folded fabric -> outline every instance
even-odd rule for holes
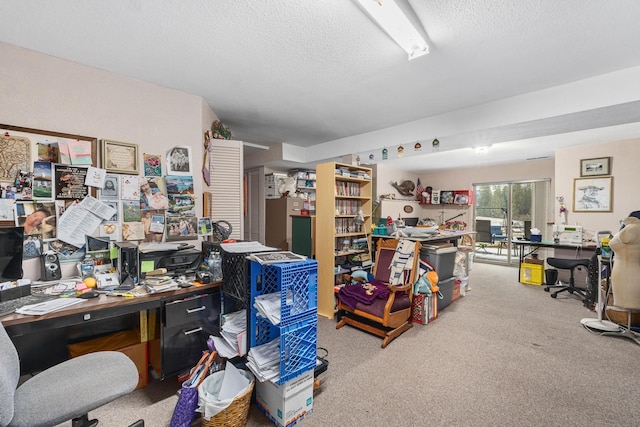
[[[374,279],[373,281],[369,282],[345,286],[341,288],[338,294],[339,300],[353,310],[355,310],[356,304],[359,302],[366,304],[371,304],[377,299],[387,299],[389,296],[389,291],[385,283]]]

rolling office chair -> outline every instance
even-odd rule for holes
[[[546,260],[550,266],[560,269],[566,269],[570,270],[570,277],[568,285],[561,282],[559,282],[552,284],[546,284],[544,290],[550,293],[550,289],[557,288],[559,289],[550,294],[551,298],[556,298],[559,293],[567,291],[568,293],[578,295],[583,301],[587,296],[588,290],[585,288],[576,287],[575,284],[574,273],[575,269],[582,266],[583,267],[588,268],[590,264],[591,259],[569,259],[549,257]]]
[[[88,412],[134,390],[138,382],[138,372],[134,363],[125,355],[119,352],[97,352],[71,359],[45,370],[29,379],[19,386],[20,369],[18,354],[4,327],[0,325],[0,405],[0,427],[49,427],[72,419],[72,427],[86,427],[98,425],[98,420],[88,420]],[[144,422],[140,419],[133,426],[144,427]]]

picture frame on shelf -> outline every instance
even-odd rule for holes
[[[440,203],[443,204],[453,204],[454,202],[454,191],[448,190],[444,190],[440,192]]]
[[[581,177],[594,176],[602,176],[611,175],[611,157],[598,157],[600,158],[580,159],[581,170],[580,175]]]
[[[573,212],[612,212],[612,189],[613,179],[610,175],[606,177],[588,178],[574,178],[573,195]]]
[[[462,205],[466,205],[471,204],[471,195],[469,190],[458,190],[454,191],[454,199],[453,203],[455,204]]]
[[[139,144],[102,139],[102,167],[110,173],[116,173],[134,175],[138,175],[140,171],[139,160]]]

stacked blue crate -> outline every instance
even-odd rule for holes
[[[282,384],[316,367],[317,332],[317,288],[318,276],[317,260],[305,260],[305,261],[270,264],[261,264],[252,260],[250,268],[251,296],[249,330],[249,348],[267,343],[279,337],[280,341],[280,378],[277,384]],[[258,315],[258,310],[252,305],[257,296],[279,292],[281,301],[280,325],[274,325],[267,319]]]

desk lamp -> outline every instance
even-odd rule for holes
[[[621,330],[620,326],[613,322],[607,320],[603,320],[603,313],[604,309],[603,305],[601,284],[602,280],[601,274],[602,270],[601,249],[602,249],[602,237],[607,237],[611,235],[611,231],[598,231],[596,234],[596,251],[600,251],[598,258],[598,272],[597,274],[598,278],[596,311],[598,316],[596,319],[592,318],[584,318],[580,321],[583,326],[588,329],[605,332],[616,332]]]

